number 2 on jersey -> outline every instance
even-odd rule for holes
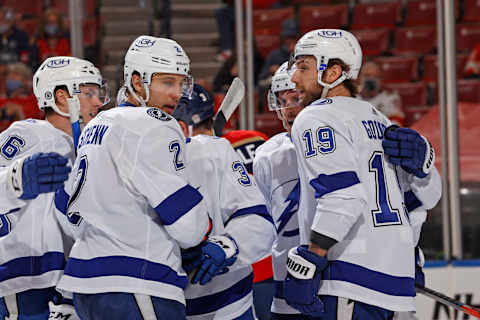
[[[400,217],[400,213],[399,209],[393,209],[390,203],[384,168],[383,153],[379,151],[375,151],[372,155],[369,162],[369,171],[375,174],[376,196],[377,208],[372,211],[374,226],[385,226],[402,224]]]
[[[181,158],[181,146],[177,139],[171,142],[169,146],[169,151],[174,153],[174,157],[173,161],[175,169],[176,171],[181,170],[185,167],[182,159]]]

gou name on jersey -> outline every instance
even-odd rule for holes
[[[84,132],[83,131],[78,145],[78,149],[79,149],[84,146],[89,144],[93,144],[100,145],[102,142],[103,138],[105,134],[109,128],[110,127],[106,125],[102,125],[98,124],[100,125],[96,125],[86,128]]]
[[[374,140],[381,140],[383,139],[386,126],[385,124],[377,120],[363,120],[361,121],[363,126],[366,131],[368,138]]]

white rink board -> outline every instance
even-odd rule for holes
[[[426,287],[427,287],[468,304],[480,306],[480,260],[473,266],[462,266],[461,262],[454,266],[450,265],[441,267],[428,267],[424,268],[426,280]],[[463,313],[459,311],[455,312],[453,308],[448,308],[435,302],[431,298],[418,294],[416,299],[417,311],[417,318],[420,320],[452,320],[475,319],[472,317],[464,317]]]

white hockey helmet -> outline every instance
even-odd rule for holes
[[[99,71],[91,62],[74,57],[60,56],[47,58],[38,69],[33,76],[33,90],[37,100],[39,109],[43,110],[47,108],[51,108],[60,115],[69,117],[69,113],[60,111],[55,102],[55,89],[60,86],[66,86],[70,97],[80,93],[80,85],[87,84],[94,84],[99,86],[102,91],[100,98],[104,105],[109,102],[108,87],[104,83],[101,75]]]
[[[129,93],[144,106],[150,95],[149,87],[153,73],[164,73],[184,75],[186,78],[182,91],[183,95],[190,96],[193,88],[193,79],[190,75],[190,60],[185,52],[179,44],[173,40],[143,35],[133,41],[128,50],[125,56],[124,73],[124,81]],[[136,94],[131,82],[132,76],[134,72],[138,72],[142,80],[146,92],[146,96],[145,100]]]
[[[295,69],[295,64],[289,69],[289,65],[288,61],[282,64],[277,70],[273,76],[272,75],[271,86],[268,95],[268,106],[271,111],[275,111],[282,108],[282,107],[278,100],[278,93],[282,91],[291,90],[295,90],[296,86],[291,80],[291,76]]]
[[[339,29],[317,29],[307,33],[299,39],[296,45],[293,58],[290,62],[291,66],[299,57],[306,56],[314,56],[317,62],[318,78],[318,82],[323,88],[322,94],[321,98],[325,98],[327,94],[328,90],[338,85],[347,79],[357,79],[362,63],[362,51],[358,41],[354,35],[347,31]],[[349,66],[349,71],[342,74],[336,81],[331,84],[325,83],[322,80],[323,71],[327,68],[328,62],[332,59],[341,59],[345,64]]]

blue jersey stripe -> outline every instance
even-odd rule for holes
[[[70,257],[65,268],[65,274],[77,278],[90,278],[112,276],[122,276],[154,281],[165,283],[176,286],[182,289],[186,287],[188,281],[186,276],[180,276],[170,267],[166,265],[138,258],[123,256],[106,256],[89,259],[80,259]]]
[[[274,222],[265,205],[255,205],[257,206],[248,207],[241,209],[238,210],[231,215],[225,223],[225,226],[233,219],[243,215],[254,214],[258,215],[265,219],[271,223],[274,224]]]
[[[191,316],[204,314],[216,311],[241,299],[247,295],[252,291],[253,277],[253,273],[250,273],[249,275],[236,283],[232,286],[222,291],[209,295],[192,299],[186,299],[186,310],[187,316]]]
[[[65,266],[65,258],[63,253],[53,251],[44,253],[42,256],[29,256],[16,258],[4,263],[0,265],[0,282],[19,277],[32,276],[37,276],[52,271],[59,270],[63,270]]]
[[[421,206],[422,206],[422,203],[411,190],[409,191],[404,193],[404,201],[408,212],[411,212]]]
[[[329,265],[323,273],[323,280],[329,280],[346,281],[375,291],[394,296],[398,296],[415,297],[415,289],[414,278],[406,277],[400,277],[394,276],[369,269],[362,266],[339,260],[332,261],[329,261]]]
[[[137,106],[129,102],[125,101],[122,102],[122,103],[117,106],[118,107],[135,107]]]
[[[320,198],[324,195],[338,190],[350,187],[356,184],[361,183],[355,171],[345,171],[329,175],[325,174],[321,174],[316,178],[311,180],[310,184],[315,190],[315,197]]]
[[[284,291],[283,289],[284,281],[274,280],[274,297],[280,299],[285,299]]]
[[[187,213],[199,203],[200,203],[203,198],[202,196],[196,189],[189,185],[186,185],[175,192],[162,201],[158,206],[154,208],[157,213],[160,217],[164,225],[169,225],[174,223],[180,218]]]
[[[66,215],[69,197],[69,195],[65,192],[64,188],[62,188],[55,192],[54,201],[56,209],[63,213],[65,215]]]

